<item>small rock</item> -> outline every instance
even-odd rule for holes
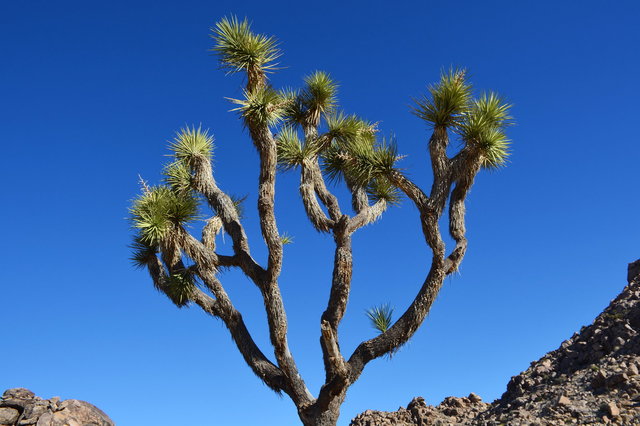
[[[618,373],[613,375],[606,380],[606,385],[609,387],[613,387],[619,385],[619,384],[627,381],[628,377],[626,373]]]
[[[469,394],[468,399],[473,403],[477,403],[482,401],[481,397],[476,394],[472,392],[472,393]]]
[[[570,402],[569,398],[564,395],[561,395],[558,399],[556,403],[556,405],[564,406],[568,406],[570,403]]]
[[[604,374],[602,370],[599,370],[595,375],[591,383],[594,388],[598,388],[604,386],[605,383],[607,378],[605,374]]]
[[[636,365],[632,363],[633,364],[630,364],[626,372],[627,375],[630,376],[634,376],[640,374]]]
[[[614,339],[614,342],[613,342],[615,346],[622,346],[627,342],[621,337],[616,337],[618,338]]]
[[[607,410],[612,417],[616,417],[620,415],[620,411],[616,404],[613,402],[609,402],[607,405]]]

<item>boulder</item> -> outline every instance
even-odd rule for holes
[[[0,426],[93,426],[115,426],[114,422],[101,410],[88,402],[72,399],[61,401],[59,397],[54,397],[50,399],[42,399],[26,388],[13,388],[5,391],[0,401]]]

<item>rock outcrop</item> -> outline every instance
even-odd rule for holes
[[[61,401],[59,397],[54,397],[50,399],[42,399],[26,388],[14,388],[5,391],[0,400],[0,426],[26,426],[30,425],[43,426],[114,426],[115,424],[104,412],[88,402],[72,399]]]
[[[506,391],[500,399],[490,404],[483,403],[474,393],[464,398],[449,397],[436,407],[426,405],[422,398],[414,398],[407,407],[394,412],[365,411],[351,421],[351,426],[419,425],[481,425],[485,426],[516,425],[616,424],[627,425],[640,424],[640,260],[629,264],[628,284],[622,292],[596,319],[591,325],[584,327],[554,350],[531,364],[527,370],[511,378]]]

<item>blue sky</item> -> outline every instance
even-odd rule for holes
[[[4,339],[0,388],[26,386],[41,396],[85,399],[99,406],[120,425],[156,424],[269,425],[298,424],[293,403],[270,392],[245,366],[223,325],[192,308],[179,310],[154,290],[146,273],[130,266],[128,245],[131,232],[126,218],[128,204],[138,191],[138,173],[151,182],[158,181],[169,138],[183,125],[201,123],[216,135],[215,175],[223,190],[247,196],[247,228],[256,258],[266,258],[255,216],[257,155],[225,97],[239,97],[242,78],[223,74],[210,52],[209,28],[220,18],[231,13],[252,19],[256,31],[274,35],[281,41],[283,69],[271,78],[276,87],[300,85],[302,77],[318,69],[328,71],[339,84],[342,109],[379,123],[383,135],[395,134],[408,175],[425,188],[430,185],[426,125],[408,112],[412,97],[420,96],[445,66],[467,66],[477,91],[495,89],[514,104],[513,153],[508,168],[479,176],[467,204],[469,250],[458,275],[450,277],[422,328],[391,360],[374,360],[348,394],[339,425],[367,409],[394,410],[419,394],[435,405],[445,396],[477,393],[489,402],[502,394],[510,378],[592,320],[625,285],[627,263],[639,258],[638,138],[640,6],[634,1],[532,2],[494,1],[431,2],[334,1],[315,3],[203,1],[95,2],[33,0],[0,4],[0,120],[4,182],[1,299]],[[402,312],[422,283],[430,254],[422,239],[415,209],[406,202],[354,236],[354,279],[351,303],[341,327],[342,347],[346,354],[375,333],[363,313],[365,308],[387,301]],[[332,238],[312,231],[298,198],[296,173],[278,176],[277,214],[282,229],[296,238],[286,249],[281,285],[289,316],[291,349],[310,388],[316,394],[324,376],[318,343],[319,317],[326,304],[332,256]],[[221,279],[265,353],[270,353],[261,300],[255,288],[243,276],[229,271]]]

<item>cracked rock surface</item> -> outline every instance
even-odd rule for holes
[[[115,426],[114,422],[102,411],[88,402],[72,399],[61,401],[59,397],[54,397],[50,399],[42,399],[26,388],[13,388],[5,391],[0,400],[0,426],[27,426],[31,425],[40,426]]]
[[[558,349],[550,352],[537,361],[533,362],[527,370],[511,378],[502,397],[491,404],[484,403],[474,393],[464,398],[449,397],[436,407],[427,405],[421,397],[414,398],[407,407],[394,412],[366,411],[352,420],[351,426],[421,425],[475,425],[479,426],[518,425],[537,426],[579,424],[593,424],[640,425],[640,260],[629,264],[627,286],[593,322],[562,343]]]

